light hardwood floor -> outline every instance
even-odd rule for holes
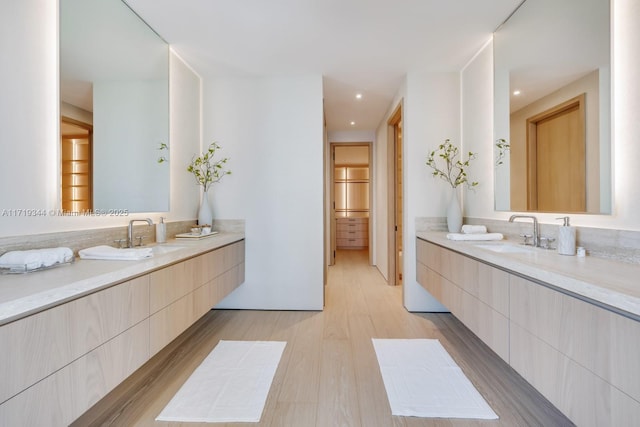
[[[367,251],[339,251],[335,266],[330,267],[326,292],[325,309],[321,312],[212,310],[114,391],[74,423],[78,426],[99,425],[130,426],[179,426],[192,427],[212,424],[156,422],[155,418],[190,375],[220,340],[285,340],[287,344],[273,382],[260,423],[234,423],[227,426],[290,426],[294,427],[331,426],[396,426],[400,427],[435,426],[568,426],[573,424],[557,410],[450,314],[408,313],[402,305],[402,288],[387,286],[377,269],[367,265]],[[392,416],[370,338],[438,338],[447,350],[499,416],[499,420],[438,419]]]

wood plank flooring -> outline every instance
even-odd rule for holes
[[[156,422],[155,418],[190,375],[220,340],[285,340],[287,344],[270,390],[260,423],[214,424],[220,426],[328,427],[339,426],[390,427],[448,426],[566,426],[574,425],[450,314],[408,313],[402,305],[402,288],[388,286],[376,268],[367,265],[367,251],[339,251],[335,266],[329,268],[325,310],[321,312],[215,310],[210,312],[137,372],[75,422],[75,426],[103,425],[124,426],[176,426],[193,427],[213,424]],[[436,419],[392,416],[370,338],[438,338],[498,415],[500,420]]]

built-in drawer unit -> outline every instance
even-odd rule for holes
[[[0,394],[0,426],[37,425],[68,425],[123,381],[244,281],[244,268],[245,250],[244,239],[123,282],[4,325],[0,326]]]
[[[417,281],[429,292],[572,421],[581,426],[626,426],[637,425],[640,418],[640,322],[587,300],[565,292],[551,284],[535,281],[514,271],[508,271],[422,239],[417,239]]]
[[[368,225],[369,223],[368,218],[357,218],[348,217],[344,218],[336,218],[336,247],[339,249],[363,249],[368,247],[368,238],[369,232]]]

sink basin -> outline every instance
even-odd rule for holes
[[[155,255],[160,255],[169,253],[183,248],[183,246],[169,245],[160,244],[151,247]]]
[[[485,243],[483,244],[479,244],[473,245],[477,247],[499,253],[532,253],[535,249],[532,247],[520,245],[506,244],[493,244]]]

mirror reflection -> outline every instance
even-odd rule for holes
[[[608,0],[527,0],[494,34],[494,122],[495,150],[495,210],[588,213],[611,213],[611,169],[610,5]]]
[[[157,162],[159,156],[168,157],[168,153],[158,151],[162,144],[169,144],[169,87],[168,74],[169,56],[168,45],[121,0],[60,0],[60,84],[61,142],[60,157],[62,208],[78,212],[87,210],[102,211],[154,212],[169,210],[169,164]]]

